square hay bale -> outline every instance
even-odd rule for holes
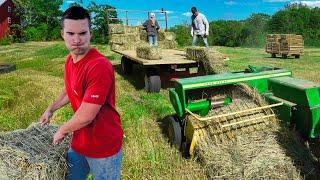
[[[172,32],[166,32],[165,30],[161,29],[158,31],[158,40],[161,41],[167,40],[171,41],[175,41],[175,34]]]
[[[153,60],[157,60],[162,58],[161,51],[161,49],[156,46],[138,46],[136,49],[137,56],[144,59]]]
[[[26,129],[17,130],[12,132],[4,133],[0,135],[0,172],[5,172],[4,177],[7,179],[26,179],[30,180],[39,179],[56,179],[60,180],[65,179],[65,175],[67,171],[66,153],[69,147],[70,137],[68,136],[61,144],[52,146],[53,135],[59,127],[51,125],[43,126],[39,124],[32,124]]]
[[[148,38],[146,30],[142,30],[144,29],[140,30],[139,36],[141,41],[143,41],[148,42]]]
[[[200,71],[205,71],[203,72],[199,72],[202,74],[216,74],[226,72],[228,71],[225,62],[224,63],[225,56],[221,53],[212,48],[200,47],[189,47],[186,49],[186,53],[187,59],[195,60],[195,61],[199,62],[203,65],[202,70],[200,67]]]
[[[108,26],[108,30],[109,34],[123,34],[125,33],[125,29],[124,25],[120,24],[109,24]]]
[[[140,27],[138,26],[124,26],[124,31],[126,32],[123,32],[127,34],[128,33],[132,33],[137,35],[138,33],[139,35]]]
[[[119,44],[131,43],[135,43],[135,42],[139,41],[139,36],[136,35],[138,34],[129,33],[127,34],[115,34],[111,35],[110,40],[112,42]]]
[[[166,40],[162,41],[158,41],[159,47],[163,49],[176,49],[177,45],[177,42],[175,41]]]

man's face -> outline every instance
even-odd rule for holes
[[[88,19],[76,20],[69,19],[65,19],[64,22],[64,26],[62,30],[61,31],[61,35],[65,42],[66,46],[72,54],[77,55],[84,55],[89,49],[90,42],[91,36],[91,29],[90,31]]]
[[[191,11],[193,15],[197,15],[197,11],[193,9]]]

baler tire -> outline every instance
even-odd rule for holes
[[[3,73],[7,73],[12,71],[16,69],[16,68],[15,64],[0,64],[0,74]]]
[[[167,119],[168,120],[167,133],[169,140],[170,144],[180,150],[181,149],[182,141],[182,129],[179,122],[172,116],[168,116]]]

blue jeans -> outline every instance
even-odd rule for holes
[[[90,171],[90,169],[94,179],[95,180],[119,180],[120,178],[121,164],[122,154],[122,150],[121,150],[116,154],[112,156],[105,158],[90,158],[77,153],[70,148],[67,153],[68,169],[68,173],[66,177],[67,180],[86,180],[88,175]]]
[[[149,45],[152,46],[158,46],[157,37],[156,35],[149,35],[148,37]]]
[[[204,42],[206,47],[208,47],[208,44],[207,37],[204,37],[200,35],[193,35],[192,42],[192,46],[195,46],[196,42],[197,42],[198,38],[202,38]]]

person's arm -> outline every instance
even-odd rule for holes
[[[145,29],[147,28],[148,20],[146,21],[142,24]]]
[[[53,140],[53,144],[58,144],[62,141],[65,136],[66,135],[77,130],[82,128],[82,127],[86,126],[91,123],[98,113],[102,105],[83,102],[82,103],[79,108],[68,122],[61,126],[55,134]]]
[[[156,30],[159,30],[160,28],[160,27],[157,20],[155,22],[156,26]]]
[[[191,15],[191,32],[190,33],[192,37],[194,32],[193,25],[193,19]]]
[[[208,36],[209,34],[209,23],[206,17],[203,15],[202,18],[203,16],[202,20],[203,18],[203,24],[204,24],[206,29],[205,30],[205,35]]]
[[[66,93],[65,89],[65,87],[57,98],[54,103],[53,103],[49,106],[47,108],[40,118],[39,121],[42,125],[44,125],[50,122],[50,119],[55,111],[59,109],[69,103],[69,99]]]

